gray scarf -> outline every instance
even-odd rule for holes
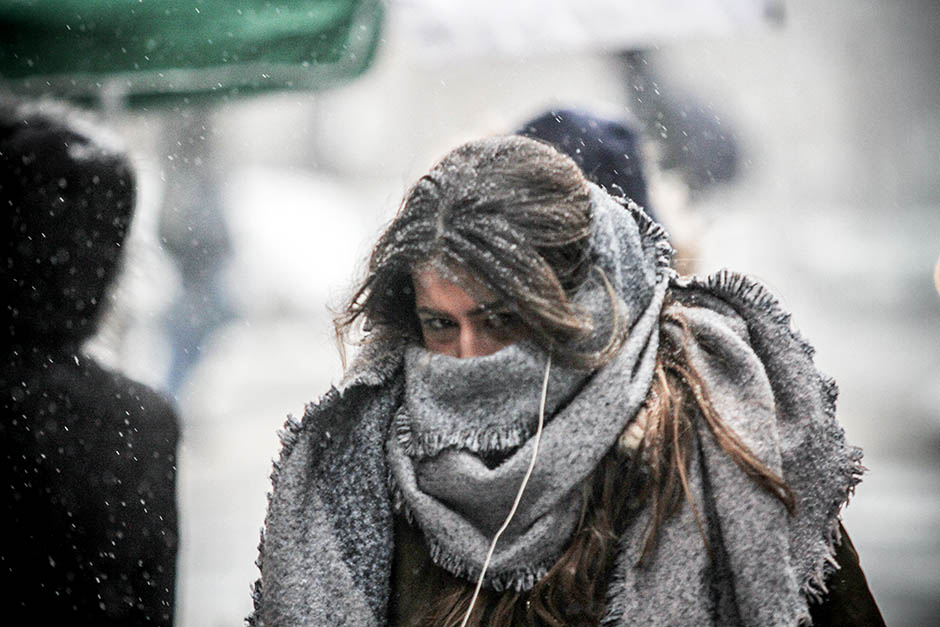
[[[508,514],[531,458],[546,356],[517,344],[484,358],[456,359],[413,348],[406,351],[404,401],[396,415],[387,444],[395,504],[417,523],[427,539],[433,561],[460,577],[477,579],[491,539]],[[515,516],[498,543],[485,580],[492,589],[528,589],[547,572],[560,555],[578,523],[583,485],[646,397],[653,371],[660,304],[655,302],[635,329],[634,341],[626,343],[613,361],[583,383],[589,373],[557,367],[551,369],[545,413],[551,418],[544,430],[535,468]],[[495,456],[500,462],[491,469],[485,460]]]
[[[524,509],[493,565],[489,586],[528,588],[560,552],[572,530],[571,510],[586,476],[631,418],[649,389],[648,358],[656,352],[658,334],[676,330],[656,323],[666,289],[696,337],[688,346],[691,361],[704,379],[716,410],[763,462],[784,478],[797,495],[797,514],[791,517],[780,503],[747,478],[718,446],[705,425],[697,424],[689,477],[693,500],[707,536],[704,540],[688,504],[662,526],[656,551],[647,565],[637,565],[650,512],[641,510],[621,538],[603,624],[792,626],[809,620],[808,599],[822,594],[837,537],[838,513],[860,477],[860,451],[848,446],[834,417],[835,385],[814,368],[811,347],[790,328],[788,315],[761,285],[727,271],[704,279],[680,280],[668,269],[669,248],[662,231],[634,206],[624,209],[593,187],[595,263],[604,270],[620,297],[631,332],[616,360],[589,376],[558,370],[550,388],[551,417]],[[533,405],[537,404],[543,357],[521,345],[466,364],[409,350],[393,341],[378,340],[367,346],[341,385],[307,408],[302,421],[290,419],[281,435],[284,447],[275,468],[258,564],[262,574],[254,590],[256,625],[385,625],[391,578],[393,499],[410,513],[426,537],[432,556],[440,565],[465,578],[478,571],[492,527],[505,517],[505,496],[518,485],[518,465],[529,457]],[[492,413],[482,395],[460,402],[461,390],[481,389],[468,377],[513,377],[513,393],[493,401],[508,410]],[[505,459],[491,470],[478,457],[499,452]],[[482,494],[488,507],[474,511],[467,505]],[[454,495],[444,506],[433,495]],[[429,411],[436,402],[445,412]],[[454,385],[434,387],[442,379]]]

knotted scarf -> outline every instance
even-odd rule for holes
[[[557,557],[571,533],[582,486],[598,461],[635,417],[648,391],[660,333],[679,333],[677,326],[660,322],[665,293],[670,294],[669,315],[682,316],[693,338],[685,343],[689,359],[705,383],[715,410],[759,459],[785,480],[798,499],[795,515],[743,473],[718,444],[704,421],[695,421],[688,475],[691,500],[661,526],[652,559],[639,563],[651,512],[641,508],[623,534],[608,586],[604,624],[794,626],[809,620],[808,599],[823,594],[838,533],[838,513],[860,476],[860,451],[848,445],[834,415],[836,385],[814,368],[812,348],[790,327],[788,315],[762,286],[742,276],[724,271],[706,278],[680,279],[668,268],[670,250],[662,230],[635,206],[622,207],[598,188],[591,188],[594,215],[593,258],[613,287],[630,334],[616,358],[593,373],[556,369],[550,382],[543,447],[521,509],[497,553],[486,585],[527,589]],[[262,576],[254,590],[255,612],[249,619],[255,625],[386,625],[393,550],[393,509],[402,508],[423,533],[435,563],[469,580],[478,573],[494,528],[502,522],[529,456],[545,355],[521,343],[485,358],[454,360],[386,339],[368,344],[340,386],[306,409],[302,422],[290,418],[281,436],[284,446],[275,467],[259,560]],[[583,301],[598,321],[606,319],[588,293]]]

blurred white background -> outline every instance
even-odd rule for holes
[[[184,425],[179,478],[182,536],[177,595],[179,626],[238,625],[250,610],[249,586],[257,575],[254,561],[278,430],[288,413],[298,414],[342,374],[327,307],[340,305],[381,227],[393,214],[407,185],[444,152],[467,138],[510,130],[549,107],[566,106],[620,112],[637,109],[637,97],[613,34],[591,44],[591,37],[514,46],[512,25],[538,25],[537,5],[527,1],[498,32],[480,25],[467,48],[442,46],[453,34],[437,32],[413,13],[425,2],[394,2],[374,67],[350,84],[319,93],[292,92],[253,97],[202,109],[115,113],[109,121],[126,136],[140,170],[141,197],[126,267],[110,317],[91,349],[131,375],[176,394]],[[817,363],[841,384],[839,412],[850,441],[865,448],[868,473],[844,517],[887,623],[896,626],[935,625],[940,617],[940,300],[931,278],[940,249],[940,5],[934,1],[789,0],[768,17],[741,15],[736,29],[719,23],[705,32],[683,27],[690,8],[680,1],[670,17],[675,37],[653,31],[643,42],[664,93],[692,96],[739,147],[739,171],[734,180],[699,191],[685,187],[675,172],[657,167],[657,132],[650,135],[652,203],[675,233],[698,243],[688,249],[701,273],[729,266],[765,281],[794,314],[794,324],[817,348]],[[230,236],[213,297],[200,293],[188,311],[220,310],[219,323],[204,337],[185,376],[174,382],[170,335],[173,304],[187,288],[161,240],[159,211],[167,196],[199,185],[212,185],[221,222],[210,229]],[[200,130],[197,151],[173,144],[183,122]],[[611,2],[597,2],[595,23],[629,20]]]

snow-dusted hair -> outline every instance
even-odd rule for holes
[[[543,142],[517,136],[503,136],[469,142],[448,153],[408,191],[398,213],[372,250],[366,277],[356,289],[345,311],[337,319],[338,331],[347,331],[358,319],[370,330],[401,335],[410,340],[421,341],[415,313],[413,275],[430,263],[458,283],[466,275],[497,296],[502,304],[519,316],[533,340],[571,363],[594,363],[608,356],[575,354],[570,345],[591,331],[590,319],[574,307],[568,298],[590,273],[589,246],[593,216],[586,179],[574,161]],[[470,292],[480,287],[461,285]]]

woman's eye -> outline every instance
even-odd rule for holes
[[[421,318],[421,327],[428,331],[442,331],[450,329],[456,326],[454,322],[445,318]]]
[[[517,315],[511,312],[497,312],[487,316],[486,321],[487,326],[493,329],[506,329],[515,327],[519,320]]]

